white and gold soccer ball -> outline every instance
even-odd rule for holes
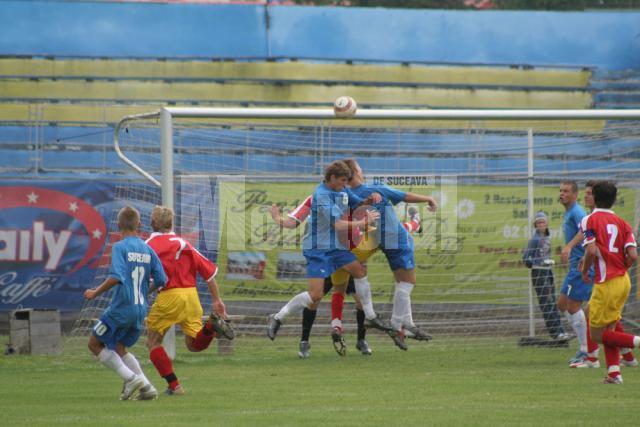
[[[357,105],[356,101],[352,98],[348,96],[341,96],[335,100],[334,105],[334,112],[336,117],[345,118],[353,117],[357,110]]]

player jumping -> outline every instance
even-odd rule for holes
[[[380,195],[376,194],[364,199],[355,196],[345,186],[351,175],[349,167],[343,161],[335,161],[325,169],[325,179],[316,189],[312,197],[311,215],[303,241],[303,253],[307,261],[307,273],[309,290],[295,296],[277,313],[269,316],[267,335],[274,340],[282,321],[290,313],[300,312],[305,308],[316,309],[324,294],[324,280],[338,269],[343,268],[353,275],[357,294],[361,301],[368,325],[386,331],[390,328],[377,317],[373,307],[370,287],[364,267],[348,249],[343,237],[357,227],[366,227],[368,223],[379,218],[377,211],[367,211],[363,219],[354,221],[343,219],[344,214],[362,204],[374,203],[380,201]]]
[[[312,196],[310,195],[285,217],[281,216],[279,207],[273,203],[271,210],[271,214],[272,218],[280,227],[290,229],[296,228],[306,220],[311,212]],[[352,278],[347,287],[347,293],[354,295],[356,306],[357,332],[357,341],[356,348],[364,355],[371,355],[372,351],[366,339],[365,317],[364,312],[355,291],[355,286]],[[305,308],[302,314],[302,332],[298,355],[301,359],[310,357],[310,345],[309,340],[312,327],[316,317],[317,311]],[[346,345],[342,336],[334,333],[332,336],[335,350],[340,355],[346,355]],[[330,278],[325,278],[324,289],[325,296],[333,287],[333,278],[336,273],[335,271]],[[334,316],[338,299],[336,296],[340,296],[343,303],[344,299],[344,295],[333,291],[332,298],[332,316]],[[350,248],[353,252],[354,245],[350,244]],[[342,313],[342,308],[340,305],[340,313]],[[354,236],[354,242],[358,237]]]
[[[426,341],[432,339],[431,335],[417,327],[413,321],[410,296],[416,284],[415,265],[413,246],[413,239],[407,230],[400,222],[392,205],[402,202],[413,203],[428,203],[430,211],[434,212],[437,208],[437,203],[432,197],[411,193],[405,193],[382,184],[376,185],[365,184],[362,170],[355,159],[346,159],[345,163],[349,166],[352,174],[349,184],[352,192],[361,198],[365,198],[374,193],[381,193],[382,199],[372,205],[382,213],[375,235],[376,240],[387,259],[396,281],[391,321],[392,331],[388,332],[397,346],[404,350],[408,349],[405,339],[405,333],[414,339]]]
[[[331,303],[332,311],[332,336],[334,347],[337,353],[343,357],[346,353],[346,345],[343,337],[342,318],[345,293],[354,295],[356,303],[357,337],[356,348],[364,355],[371,355],[372,351],[366,339],[365,315],[359,300],[355,292],[355,286],[353,278],[340,268],[329,277],[325,279],[324,291],[325,295],[333,288],[333,283],[341,283],[340,287],[333,290]],[[271,215],[274,221],[283,228],[293,229],[305,222],[311,211],[312,198],[311,194],[285,217],[281,216],[279,207],[273,203],[271,207]],[[377,243],[373,245],[373,237],[368,233],[361,233],[359,229],[355,229],[349,239],[350,249],[356,256],[360,262],[364,262],[372,254],[377,250]],[[316,310],[304,308],[302,318],[302,332],[299,355],[302,359],[310,356],[310,346],[309,342],[310,332],[316,317]],[[402,224],[410,232],[421,232],[420,218],[415,207],[410,207],[409,212],[411,220]],[[343,283],[347,283],[346,289],[343,289]],[[370,254],[365,257],[360,254]]]

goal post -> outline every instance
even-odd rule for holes
[[[487,338],[495,334],[508,337],[545,335],[545,326],[526,269],[518,264],[520,252],[530,235],[536,209],[550,210],[554,248],[560,244],[561,212],[556,200],[558,182],[563,179],[576,179],[582,187],[587,178],[613,177],[624,187],[624,216],[637,230],[640,145],[640,110],[453,110],[359,109],[352,118],[337,118],[331,108],[195,108],[167,107],[155,112],[125,117],[115,126],[114,147],[119,157],[156,189],[158,200],[182,214],[177,220],[182,232],[205,245],[220,266],[219,279],[230,314],[238,315],[237,326],[243,335],[262,335],[266,316],[306,286],[301,269],[300,230],[279,232],[270,228],[268,210],[271,201],[288,211],[321,181],[322,168],[332,160],[347,157],[361,158],[365,175],[408,191],[437,194],[443,207],[442,217],[436,218],[421,208],[426,234],[415,237],[418,281],[413,297],[415,320],[438,336]],[[377,312],[389,317],[391,277],[383,255],[368,261]],[[244,250],[230,250],[223,245],[239,236],[250,242]],[[300,330],[297,320],[286,322],[281,332],[295,334]],[[640,322],[640,311],[634,297],[629,322]],[[560,284],[566,272],[560,266],[555,269],[556,286]],[[329,331],[320,316],[313,331]],[[236,212],[230,201],[252,207]],[[407,214],[407,205],[396,209],[400,218]],[[219,229],[225,216],[232,221]]]

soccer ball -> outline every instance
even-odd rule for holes
[[[356,101],[352,98],[348,96],[341,96],[335,100],[334,105],[334,112],[336,117],[345,118],[352,117],[356,114],[357,106]]]

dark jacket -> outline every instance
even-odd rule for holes
[[[530,268],[551,268],[549,261],[551,258],[551,241],[550,236],[547,236],[541,233],[536,230],[535,233],[529,241],[527,247],[523,252],[522,259],[525,264]]]

